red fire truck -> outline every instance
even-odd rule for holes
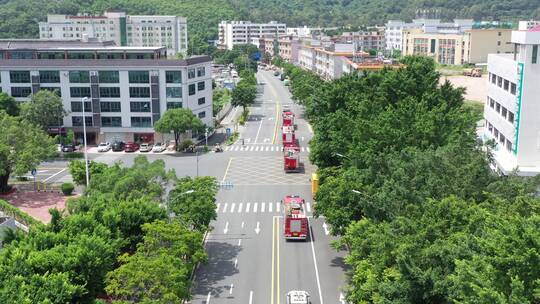
[[[282,113],[282,118],[283,126],[293,126],[294,129],[294,123],[295,115],[293,112],[288,109],[284,109]]]
[[[284,235],[286,240],[292,239],[295,240],[306,240],[308,235],[309,224],[304,210],[304,206],[305,202],[302,198],[297,195],[287,195],[282,201],[284,209]]]
[[[300,170],[300,148],[296,145],[293,145],[289,146],[285,146],[284,149],[284,169],[285,173],[295,172],[299,172]]]
[[[283,146],[285,147],[286,145],[297,144],[297,142],[293,126],[283,126],[282,129],[282,136]]]

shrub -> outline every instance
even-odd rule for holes
[[[77,159],[84,158],[84,153],[80,152],[64,152],[62,156],[67,159]]]
[[[75,187],[74,186],[72,183],[67,182],[62,184],[61,189],[62,193],[67,196],[72,194],[72,191],[73,193]]]
[[[188,148],[193,145],[194,145],[194,142],[192,140],[186,139],[188,140],[185,140],[180,144],[179,151],[182,151]]]

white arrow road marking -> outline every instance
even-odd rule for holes
[[[274,118],[273,117],[269,117],[268,120],[273,120]]]
[[[245,138],[245,142],[250,143],[251,139],[252,138]]]
[[[252,304],[253,296],[253,291],[250,291],[249,302],[249,304]]]
[[[238,246],[242,245],[241,244],[242,239],[239,239],[238,242]]]
[[[249,213],[250,209],[250,203],[247,203],[246,206],[245,212],[248,213]]]
[[[268,138],[264,138],[263,142],[265,143],[270,141],[270,139]]]
[[[229,294],[232,294],[233,288],[233,284],[231,284]]]
[[[329,235],[329,231],[328,226],[326,222],[323,223],[323,227],[325,234],[325,235]]]
[[[209,292],[206,300],[206,304],[209,304],[210,302],[211,292]]]
[[[228,203],[225,203],[222,211],[224,213],[227,211]]]
[[[231,205],[230,212],[233,213],[235,209],[235,203],[232,203]]]
[[[256,234],[259,234],[261,229],[260,228],[260,222],[257,222],[257,225],[255,229]]]
[[[345,295],[344,297],[343,293],[340,292],[339,300],[341,304],[347,304],[345,299]]]
[[[241,228],[243,229],[245,224],[244,220],[241,224]]]
[[[227,220],[226,225],[223,232],[225,233],[223,234],[227,234],[229,225],[229,223]]]

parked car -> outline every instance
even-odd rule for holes
[[[134,152],[138,150],[139,149],[139,145],[137,143],[131,142],[129,142],[125,144],[125,152]]]
[[[62,147],[62,152],[74,152],[76,149],[75,145],[71,144],[67,144]]]
[[[112,151],[117,152],[124,151],[125,147],[125,143],[121,141],[117,141],[112,144]]]
[[[274,71],[274,76],[279,76],[280,75],[279,71],[275,70],[277,71]]]
[[[99,152],[106,152],[110,150],[111,150],[111,144],[108,142],[103,142],[99,144],[97,150]]]
[[[159,142],[155,144],[154,145],[152,149],[152,152],[156,153],[160,153],[164,151],[165,151],[166,147],[165,144]]]
[[[148,143],[142,143],[139,148],[140,152],[148,152],[152,151],[152,144]]]

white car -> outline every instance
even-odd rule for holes
[[[111,144],[108,142],[103,142],[99,144],[97,149],[99,153],[100,152],[106,152],[110,150],[111,148]]]
[[[295,290],[293,290],[288,292],[286,297],[287,303],[288,304],[310,304],[311,302],[309,293],[305,291]]]
[[[152,149],[152,152],[157,153],[159,153],[165,151],[166,147],[163,143],[159,143],[159,142],[155,144],[154,145]]]
[[[152,144],[146,143],[142,143],[140,146],[139,151],[142,152],[149,152],[153,150],[153,148]]]

